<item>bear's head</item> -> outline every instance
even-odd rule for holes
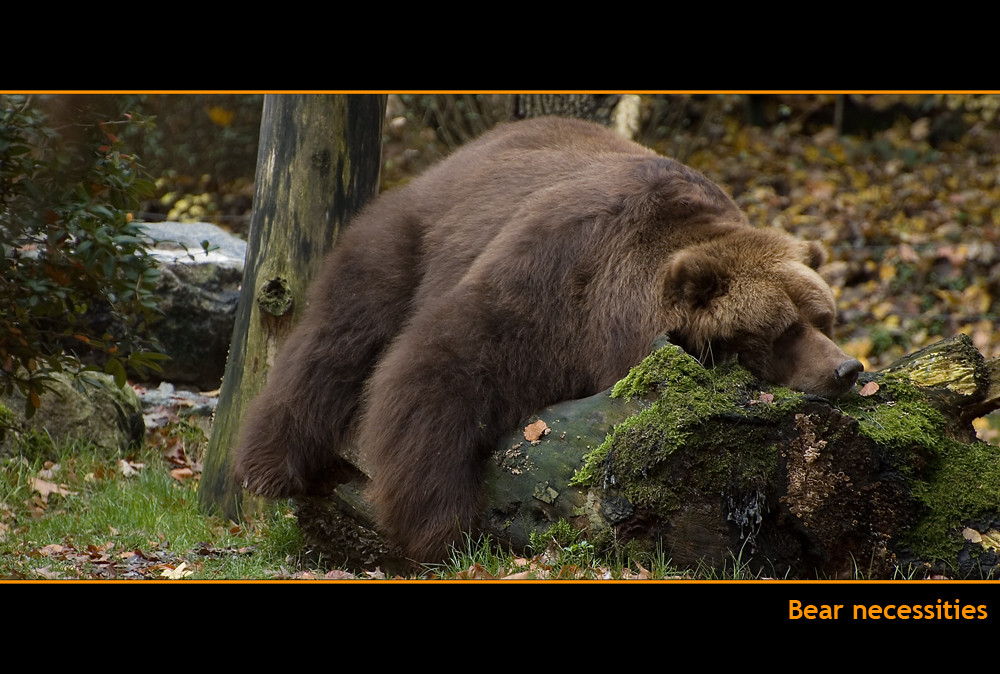
[[[818,244],[801,242],[780,231],[740,227],[706,242],[683,248],[669,258],[666,269],[665,289],[670,338],[706,364],[716,364],[738,356],[741,363],[762,380],[825,397],[836,397],[852,389],[864,365],[844,353],[831,339],[836,310],[832,290],[816,271],[825,258]]]

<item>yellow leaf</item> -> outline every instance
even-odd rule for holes
[[[214,106],[207,109],[206,112],[210,120],[218,126],[227,127],[231,125],[235,117],[235,112],[226,109],[220,106]]]

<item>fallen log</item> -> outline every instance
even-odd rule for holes
[[[539,411],[498,446],[486,481],[483,531],[501,544],[523,552],[556,522],[569,522],[599,550],[625,553],[635,560],[659,552],[679,566],[719,569],[736,563],[768,576],[785,578],[890,577],[937,574],[953,577],[996,577],[1000,572],[1000,448],[977,440],[971,421],[1000,406],[1000,366],[997,359],[987,362],[965,335],[917,351],[880,372],[863,374],[855,391],[836,402],[761,383],[736,363],[707,370],[674,345],[664,343],[612,389],[586,399],[561,403]],[[349,451],[330,482],[329,497],[299,500],[296,512],[306,541],[333,566],[400,571],[410,564],[373,529],[370,505],[362,497],[368,480],[361,453]]]

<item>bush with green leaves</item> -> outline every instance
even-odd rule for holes
[[[0,362],[0,392],[10,394],[16,387],[27,398],[26,412],[29,416],[39,405],[46,381],[55,372],[100,369],[95,365],[81,365],[83,355],[96,354],[104,369],[124,385],[127,366],[139,370],[156,367],[160,354],[142,336],[156,309],[152,288],[159,272],[131,212],[152,186],[143,176],[136,157],[124,152],[118,137],[123,126],[138,123],[120,109],[127,100],[120,97],[1,95],[0,100]]]

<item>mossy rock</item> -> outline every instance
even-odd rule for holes
[[[59,445],[77,442],[85,442],[102,449],[112,457],[136,447],[141,443],[145,429],[140,401],[131,386],[117,387],[112,376],[101,373],[88,372],[76,377],[61,373],[54,374],[47,384],[48,389],[41,397],[41,405],[30,419],[25,417],[25,399],[16,392],[10,396],[0,398],[0,408],[5,408],[6,429],[0,438],[0,455],[15,455],[25,450],[31,437],[40,435],[51,438],[52,443]]]

